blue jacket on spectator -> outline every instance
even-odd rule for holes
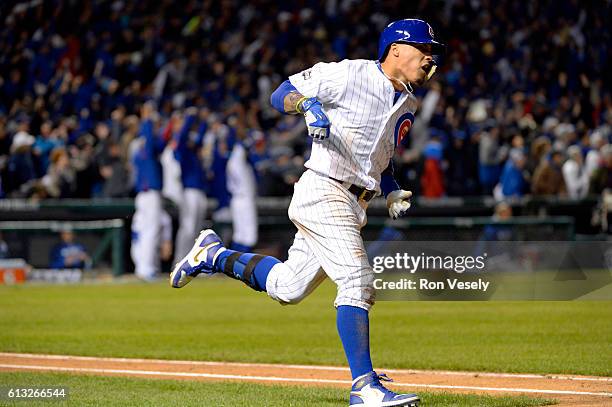
[[[509,159],[504,166],[501,176],[500,181],[502,188],[502,192],[505,197],[515,196],[519,197],[524,195],[527,185],[522,173],[522,170],[517,167],[511,159]]]

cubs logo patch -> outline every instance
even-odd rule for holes
[[[397,147],[400,145],[411,128],[414,121],[414,116],[411,112],[407,112],[400,116],[397,122],[395,127],[394,136],[395,146]]]
[[[307,70],[307,71],[302,72],[302,77],[303,75],[304,80],[307,80],[311,78],[311,70]]]

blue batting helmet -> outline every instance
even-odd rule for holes
[[[378,59],[381,60],[392,43],[423,44],[431,44],[432,48],[433,54],[441,54],[445,45],[434,40],[434,33],[432,27],[424,21],[419,19],[404,19],[390,23],[383,31],[380,37],[378,52]]]

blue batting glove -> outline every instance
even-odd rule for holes
[[[329,120],[323,111],[321,103],[315,98],[311,98],[304,100],[301,104],[301,111],[304,113],[309,135],[314,139],[321,140],[328,138],[330,133],[330,122]]]

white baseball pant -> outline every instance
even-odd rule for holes
[[[195,188],[185,188],[182,194],[182,198],[179,202],[178,208],[179,212],[179,228],[177,232],[175,250],[175,263],[181,260],[190,250],[193,244],[194,238],[203,227],[207,206],[207,198],[203,191]]]
[[[162,204],[160,191],[154,190],[150,190],[145,192],[139,192],[136,197],[135,202],[135,211],[132,222],[132,233],[131,256],[135,266],[135,272],[138,277],[145,279],[151,279],[157,274],[160,268],[160,262],[158,250],[160,239]]]
[[[289,217],[298,229],[293,245],[289,250],[287,261],[274,266],[268,276],[266,287],[269,296],[283,304],[295,304],[307,296],[327,277],[331,278],[336,284],[338,288],[334,306],[349,305],[369,310],[375,301],[375,291],[373,286],[374,274],[367,257],[360,231],[367,221],[366,211],[368,202],[361,201],[338,182],[308,169],[296,184],[289,210]]]
[[[247,159],[247,151],[241,144],[237,143],[232,151],[232,154],[227,165],[227,183],[228,189],[232,195],[230,203],[230,208],[233,226],[233,234],[232,241],[239,244],[252,247],[256,245],[258,237],[258,226],[256,204],[256,177],[253,168],[249,163]]]

